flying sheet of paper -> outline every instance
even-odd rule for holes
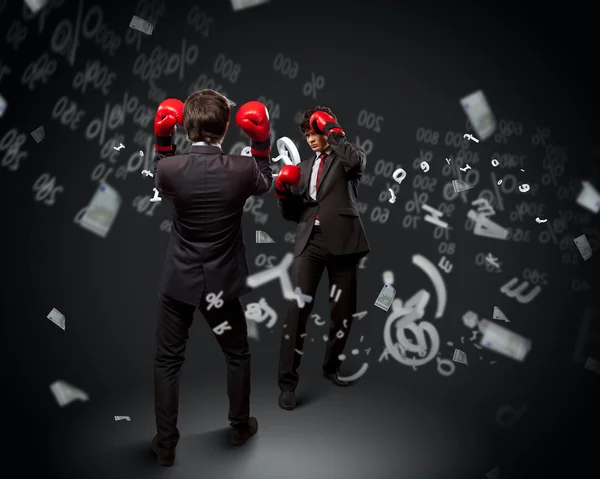
[[[385,311],[388,311],[390,307],[395,296],[396,291],[391,285],[385,284],[378,296],[374,304],[377,307]]]
[[[584,260],[589,259],[592,255],[592,249],[585,235],[582,235],[573,239],[580,253]]]
[[[269,2],[269,0],[231,0],[233,10],[238,11],[256,6],[264,4]]]
[[[457,193],[473,188],[473,186],[469,185],[469,184],[462,180],[452,180],[452,185],[455,192],[456,193]]]
[[[484,319],[479,322],[479,329],[482,334],[480,345],[488,349],[520,362],[524,361],[525,357],[531,349],[531,341],[520,335],[497,324]]]
[[[468,363],[466,353],[458,349],[455,349],[452,361],[467,365],[468,365]]]
[[[461,106],[467,115],[470,122],[473,128],[476,132],[480,140],[485,140],[493,134],[496,128],[496,121],[483,92],[479,90],[460,99]]]
[[[255,321],[248,318],[246,318],[248,337],[255,340],[259,341],[259,330],[258,325]]]
[[[500,320],[508,322],[510,322],[506,316],[498,307],[494,306],[493,313],[493,319]]]
[[[256,230],[256,243],[275,243],[275,241],[266,233],[264,231]]]
[[[131,421],[131,417],[129,416],[114,416],[115,421],[125,420],[129,422]]]
[[[122,200],[120,196],[115,189],[103,182],[99,186],[80,222],[80,226],[104,238],[108,234],[120,208]]]
[[[149,22],[141,18],[134,15],[130,23],[130,28],[132,28],[148,35],[151,35],[153,31],[153,25]]]
[[[60,380],[50,384],[50,389],[60,407],[62,407],[76,400],[80,400],[84,402],[89,401],[89,396],[83,391],[70,384],[65,381]]]
[[[594,187],[591,183],[586,181],[582,181],[582,185],[583,187],[576,200],[577,204],[585,208],[591,212],[597,214],[600,210],[600,194]]]
[[[25,2],[33,13],[37,13],[40,10],[46,5],[47,1],[48,0],[25,0]]]
[[[33,131],[32,130],[31,135],[37,143],[40,143],[45,137],[45,132],[43,124]]]
[[[51,320],[51,321],[62,329],[65,330],[65,318],[63,314],[55,308],[53,308],[47,316],[47,319]]]

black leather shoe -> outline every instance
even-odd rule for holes
[[[157,456],[159,465],[164,467],[168,467],[173,466],[175,459],[175,449],[164,449],[159,447],[157,443],[157,436],[155,436],[152,441],[152,449]]]
[[[347,387],[351,385],[352,383],[344,380],[339,377],[339,373],[337,372],[330,374],[323,372],[323,377],[328,380],[332,382],[335,385],[339,387]]]
[[[243,428],[238,429],[234,429],[231,431],[230,442],[234,445],[240,446],[246,443],[249,438],[256,434],[258,427],[258,423],[256,417],[249,417],[247,426]]]
[[[294,391],[282,390],[279,397],[278,404],[281,409],[288,410],[292,410],[296,408],[296,400]]]

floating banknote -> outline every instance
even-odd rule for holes
[[[468,365],[468,363],[466,353],[458,349],[455,349],[452,361],[467,365]]]
[[[47,318],[51,320],[51,321],[62,329],[65,330],[65,318],[63,314],[55,308],[53,308],[47,316]]]
[[[45,132],[44,127],[43,125],[38,127],[38,128],[31,132],[31,135],[37,143],[40,143],[45,137]]]
[[[600,374],[600,361],[597,360],[591,357],[588,357],[585,364],[585,369],[589,370],[598,374]]]
[[[255,340],[259,341],[259,329],[257,324],[256,321],[246,318],[248,337]]]
[[[109,232],[119,210],[121,203],[121,197],[112,187],[105,183],[101,183],[98,188],[79,223],[84,228],[104,238]]]
[[[87,401],[89,400],[89,396],[81,390],[73,386],[65,381],[60,380],[56,381],[50,385],[50,389],[60,407],[62,407],[76,400]]]
[[[460,192],[465,191],[474,187],[462,180],[452,180],[452,183],[455,193],[459,193]]]
[[[500,320],[507,322],[510,322],[506,316],[498,307],[494,306],[493,315],[493,319]]]
[[[0,117],[1,119],[7,107],[7,103],[5,99],[0,94]]]
[[[587,239],[585,235],[582,235],[574,239],[574,241],[578,249],[584,260],[589,259],[592,255],[592,250]]]
[[[130,27],[148,35],[151,35],[153,31],[153,25],[149,22],[141,18],[134,15],[130,23]]]
[[[524,337],[497,324],[484,319],[479,322],[479,329],[482,334],[480,345],[488,349],[521,362],[524,360],[531,348],[531,341]]]
[[[114,416],[115,421],[125,420],[129,422],[131,421],[131,420],[130,416]]]
[[[462,98],[460,102],[473,128],[476,132],[481,140],[485,140],[493,134],[496,128],[496,121],[483,92],[479,90]]]
[[[598,213],[600,210],[600,194],[594,187],[591,183],[586,181],[582,181],[582,185],[583,187],[576,200],[579,205],[587,209],[593,213]]]
[[[48,0],[25,0],[25,2],[28,6],[31,9],[32,13],[36,13],[40,10],[46,5],[47,1]]]
[[[275,241],[266,233],[264,231],[256,230],[256,243],[275,243]]]
[[[385,311],[388,311],[391,305],[396,293],[395,289],[391,285],[385,284],[378,296],[374,304],[377,307]]]
[[[252,7],[267,3],[270,1],[268,0],[231,0],[233,10],[238,11]]]

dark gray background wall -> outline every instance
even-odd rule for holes
[[[319,104],[331,107],[351,141],[360,143],[369,151],[366,180],[361,187],[362,216],[372,250],[359,271],[359,310],[369,313],[355,325],[348,347],[372,347],[368,356],[351,357],[344,366],[350,374],[366,361],[370,364],[351,406],[360,411],[360,399],[375,395],[375,384],[391,402],[415,395],[436,411],[444,402],[449,422],[461,417],[478,422],[485,448],[472,470],[457,459],[456,471],[431,475],[415,473],[406,477],[478,477],[502,463],[505,477],[538,477],[536,471],[552,471],[558,462],[583,470],[592,464],[587,436],[597,439],[598,375],[582,367],[588,355],[600,359],[598,292],[599,219],[574,203],[583,179],[598,185],[597,44],[589,12],[539,2],[352,2],[280,1],[235,13],[228,2],[150,1],[126,2],[52,1],[34,18],[20,2],[0,1],[1,44],[0,93],[9,104],[0,122],[1,187],[3,224],[2,347],[5,435],[14,454],[28,467],[39,465],[48,475],[65,475],[72,455],[86,456],[86,439],[109,434],[101,430],[82,431],[90,404],[111,403],[142,397],[151,402],[157,282],[169,234],[162,230],[172,217],[166,201],[141,213],[133,205],[152,193],[152,181],[141,175],[140,150],[152,157],[147,145],[157,104],[166,97],[185,99],[190,92],[203,87],[219,88],[240,105],[256,98],[269,103],[275,137],[287,136],[297,142],[303,159],[311,154],[295,126],[298,113]],[[404,301],[423,288],[433,294],[425,318],[439,331],[441,359],[451,359],[455,346],[468,354],[469,366],[458,364],[450,377],[439,374],[435,360],[414,370],[393,360],[378,361],[384,347],[383,327],[389,314],[372,306],[383,284],[383,271],[394,272],[396,296]],[[296,228],[281,218],[272,192],[256,201],[243,218],[250,271],[258,271],[267,254],[275,265],[293,246],[285,236]],[[523,364],[473,347],[461,318],[469,310],[490,319],[495,305],[512,321],[505,326],[532,340],[533,349]],[[224,401],[223,367],[215,341],[202,320],[194,324],[182,382],[220,391]],[[255,382],[273,387],[280,333],[286,306],[278,284],[270,283],[245,297],[247,304],[264,297],[280,316],[272,331],[260,324],[260,339],[252,345]],[[78,226],[74,220],[91,199],[100,176],[110,168],[105,180],[119,191],[124,203],[108,236],[103,240]],[[478,143],[452,140],[471,130],[458,99],[481,88],[505,134]],[[506,242],[474,235],[466,221],[470,203],[481,194],[494,199],[495,221],[513,231]],[[443,255],[454,265],[450,273],[442,273],[449,298],[443,317],[433,319],[437,302],[431,282],[411,261],[418,253],[437,265]],[[59,409],[47,387],[61,378],[88,392],[91,401]],[[521,304],[499,290],[514,277],[542,286],[542,292],[528,304]],[[414,198],[447,212],[448,236],[440,236],[414,207]],[[458,176],[444,158],[473,167],[461,177],[476,186],[463,196],[450,194],[449,183]],[[61,186],[50,205],[35,200],[35,182],[45,173]],[[321,357],[323,330],[311,323],[304,368]],[[198,50],[180,70],[157,66],[153,56],[163,52],[174,67],[183,43]],[[367,452],[360,460],[378,477],[402,477]],[[393,204],[387,202],[391,171],[401,166],[408,172]],[[571,239],[585,233],[595,253],[584,263]],[[127,27],[134,13],[156,25],[150,37]],[[528,409],[508,426],[495,418],[503,406]],[[329,288],[324,277],[313,310],[326,318]],[[244,135],[233,124],[223,145],[226,152],[246,143]],[[227,77],[214,69],[220,55],[239,66],[239,76]],[[278,54],[299,65],[294,79],[273,67]],[[381,117],[379,131],[367,128],[358,117],[362,110]],[[66,332],[45,318],[54,306],[67,317]],[[102,139],[94,133],[106,110],[116,112]],[[489,253],[499,258],[502,272],[490,271],[480,260]],[[79,82],[96,63],[109,83],[91,73],[84,92]],[[254,230],[265,230],[277,243],[254,244]],[[73,57],[58,48],[72,40],[75,30],[80,31]],[[420,140],[424,128],[440,136],[436,145]],[[70,438],[79,452],[65,452],[58,438]],[[43,124],[45,139],[37,144],[29,133]],[[419,169],[420,157],[429,158],[431,169],[426,175]],[[129,97],[124,119],[113,109]],[[515,187],[529,183],[533,190],[523,195]],[[322,89],[310,84],[312,77],[325,79]],[[586,315],[593,319],[587,333],[581,329]],[[78,8],[83,18],[96,8],[78,30]],[[211,477],[232,477],[217,467]],[[107,34],[93,32],[98,18]],[[60,111],[78,111],[77,122]],[[536,216],[549,219],[547,224],[536,224]],[[498,167],[491,166],[491,158],[502,159]],[[268,398],[276,409],[276,391]],[[505,180],[499,188],[491,177]],[[117,154],[111,146],[125,144]],[[151,434],[151,414],[145,427]],[[522,156],[518,165],[507,160]]]

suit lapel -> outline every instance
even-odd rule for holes
[[[317,191],[317,199],[322,190],[325,180],[330,169],[332,165],[336,158],[335,159],[336,155],[332,150],[331,154],[326,157],[325,162],[319,183],[319,187]],[[316,157],[313,161],[313,165],[316,159]]]
[[[302,174],[305,178],[301,178],[301,182],[304,187],[304,191],[303,195],[307,201],[313,201],[310,197],[310,184],[312,172],[316,159],[314,156],[309,160],[308,160],[306,168],[303,169]]]

